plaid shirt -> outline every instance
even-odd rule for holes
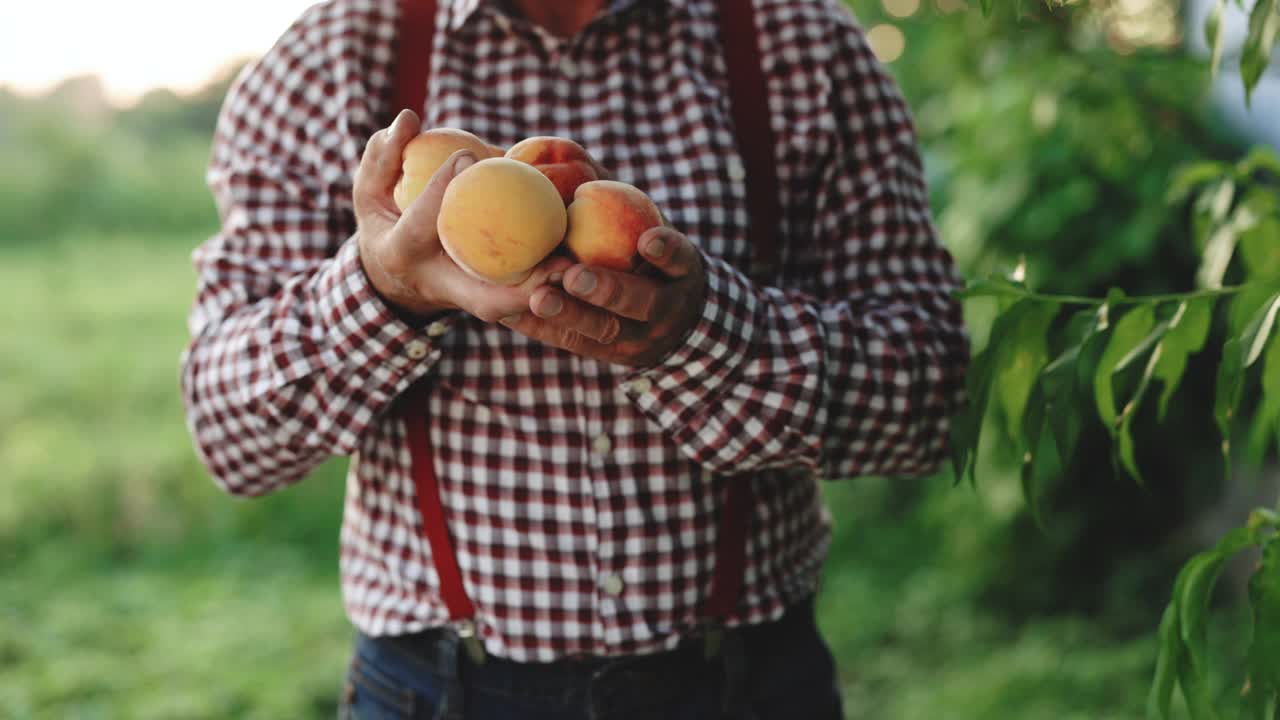
[[[430,382],[428,418],[442,498],[465,586],[488,652],[521,662],[669,649],[695,631],[713,574],[717,500],[725,482],[751,482],[754,497],[743,595],[729,624],[765,622],[816,587],[831,535],[819,481],[865,475],[921,475],[933,472],[945,455],[948,416],[960,398],[967,353],[952,262],[935,237],[908,109],[855,22],[837,0],[756,0],[781,196],[781,266],[771,280],[749,280],[743,162],[735,149],[715,1],[647,0],[616,4],[573,39],[557,38],[487,2],[441,2],[425,126],[461,127],[504,147],[532,135],[566,135],[587,147],[617,178],[640,187],[703,252],[709,283],[705,311],[684,345],[653,367],[634,369],[583,359],[456,311],[422,328],[406,324],[378,298],[359,265],[350,188],[365,142],[389,114],[398,11],[395,0],[329,0],[310,9],[233,85],[217,126],[208,179],[219,206],[223,229],[193,253],[199,281],[182,368],[188,423],[198,451],[217,483],[232,494],[255,497],[288,486],[333,455],[351,455],[340,546],[345,605],[353,624],[369,635],[403,634],[448,622],[411,482],[405,423],[388,409],[413,382]]]

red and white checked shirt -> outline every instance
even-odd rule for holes
[[[616,3],[572,40],[558,39],[486,2],[441,2],[425,125],[461,127],[504,147],[532,135],[562,135],[583,143],[617,178],[641,188],[705,253],[709,302],[684,346],[655,366],[638,370],[584,359],[458,312],[420,329],[405,324],[380,301],[359,266],[350,188],[365,142],[391,110],[397,0],[330,0],[308,10],[267,55],[239,76],[219,118],[208,178],[221,212],[222,230],[193,253],[200,279],[182,371],[188,421],[198,451],[218,484],[233,495],[255,496],[289,486],[332,455],[352,456],[340,548],[344,598],[352,623],[370,635],[401,634],[448,622],[415,500],[404,423],[388,408],[416,380],[432,383],[427,414],[443,502],[462,574],[487,651],[519,661],[548,661],[572,655],[614,655],[669,649],[695,630],[713,573],[716,507],[724,482],[754,483],[744,593],[729,624],[769,620],[816,587],[831,535],[818,490],[821,479],[932,473],[944,456],[948,416],[960,398],[967,353],[952,262],[935,237],[908,109],[846,9],[836,0],[756,0],[781,196],[781,269],[769,282],[750,281],[743,163],[735,148],[715,0],[644,0]]]

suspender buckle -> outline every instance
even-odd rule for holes
[[[475,665],[483,665],[486,659],[486,653],[473,620],[467,619],[458,623],[457,634],[468,657]]]

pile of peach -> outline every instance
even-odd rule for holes
[[[406,146],[403,155],[403,173],[394,190],[394,200],[402,211],[420,194],[436,170],[457,150],[469,150],[479,161],[452,180],[444,193],[436,227],[443,248],[459,266],[476,277],[495,284],[514,285],[523,281],[535,267],[563,243],[579,262],[624,271],[635,269],[637,240],[645,230],[663,224],[660,212],[643,192],[625,183],[599,179],[588,153],[574,141],[557,137],[532,137],[518,143],[505,152],[462,130],[440,128],[423,132]]]

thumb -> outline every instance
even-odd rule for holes
[[[459,150],[446,159],[431,177],[421,194],[410,204],[401,217],[399,222],[414,238],[436,238],[436,224],[447,185],[460,173],[477,162],[476,156],[468,150]]]
[[[400,173],[404,148],[418,133],[420,122],[416,114],[406,109],[401,112],[389,127],[374,134],[367,144],[354,180],[352,192],[357,214],[364,210],[370,210],[390,204],[390,192]]]

